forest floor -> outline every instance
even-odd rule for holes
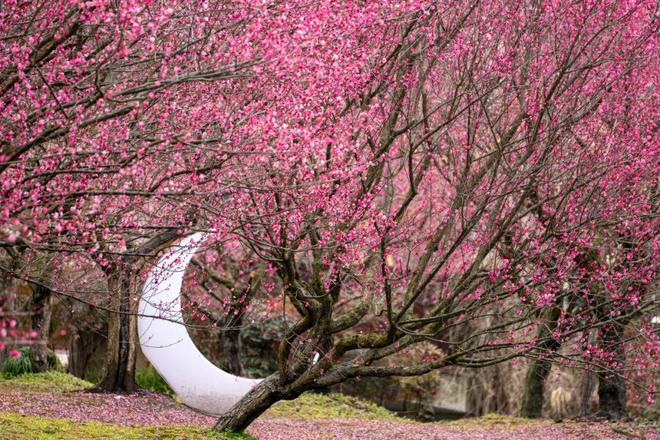
[[[445,440],[462,439],[514,440],[519,439],[633,439],[660,440],[660,428],[651,422],[603,423],[569,421],[558,423],[547,420],[532,421],[511,417],[493,415],[450,422],[421,423],[401,418],[376,405],[352,398],[339,395],[306,394],[294,401],[278,403],[249,427],[248,434],[218,434],[209,430],[215,420],[185,407],[166,395],[143,391],[131,395],[90,393],[85,391],[91,384],[61,373],[47,373],[39,375],[26,375],[11,379],[0,379],[0,439],[169,439],[278,440],[347,439],[374,440],[441,439]]]

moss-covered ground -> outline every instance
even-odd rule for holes
[[[102,439],[115,440],[170,439],[193,440],[219,439],[224,440],[250,440],[255,438],[247,434],[223,433],[216,433],[207,428],[199,428],[187,426],[133,427],[127,427],[93,421],[83,422],[55,418],[35,416],[12,413],[0,413],[0,439],[33,439],[56,440]]]
[[[38,393],[43,392],[58,393],[80,391],[92,388],[94,384],[65,373],[54,371],[49,371],[36,374],[30,373],[12,377],[0,376],[0,392],[6,392],[19,390],[27,393]]]
[[[378,420],[401,421],[400,417],[384,408],[370,402],[357,398],[336,393],[326,394],[306,393],[291,401],[282,401],[277,403],[267,411],[266,415],[271,417],[280,418],[348,418],[368,420]]]

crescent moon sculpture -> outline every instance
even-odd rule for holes
[[[176,246],[172,247],[158,262],[148,275],[139,304],[138,329],[141,348],[145,356],[173,390],[188,406],[211,415],[221,415],[229,409],[257,384],[261,380],[235,376],[213,365],[195,346],[184,324],[181,308],[181,289],[185,270],[204,238],[204,234],[196,233],[185,238]]]

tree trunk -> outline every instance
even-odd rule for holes
[[[581,381],[579,391],[579,413],[580,417],[587,417],[591,415],[593,411],[592,403],[593,401],[592,397],[597,385],[596,374],[593,369],[585,369]],[[596,332],[590,332],[588,340],[589,344],[593,345],[597,344]]]
[[[548,358],[534,360],[527,371],[521,409],[521,416],[528,418],[540,418],[542,415],[542,410],[544,402],[544,394],[545,382],[551,370],[551,360]]]
[[[118,309],[120,313],[112,313],[109,318],[107,346],[106,353],[106,370],[103,378],[97,387],[99,391],[122,392],[131,392],[136,390],[135,375],[136,345],[135,347],[136,325],[134,311],[132,305],[132,297],[130,289],[130,275],[128,267],[118,268],[109,278],[108,285],[113,298],[112,309]]]
[[[100,355],[102,351],[102,345],[105,339],[96,329],[78,329],[73,336],[69,345],[68,366],[68,372],[77,377],[88,380],[97,380]]]
[[[242,375],[242,368],[240,360],[240,327],[242,323],[242,317],[239,317],[233,324],[232,328],[223,331],[222,336],[224,340],[223,345],[225,353],[225,367],[231,374],[238,375]]]
[[[137,333],[137,303],[132,302],[134,298],[131,291],[131,276],[140,269],[132,270],[138,261],[136,258],[125,257],[124,261],[116,263],[113,270],[108,278],[109,291],[113,298],[112,305],[113,310],[119,309],[119,313],[112,313],[109,318],[106,369],[105,375],[97,389],[103,391],[110,391],[131,392],[137,389],[135,381],[135,371],[137,351],[136,347],[138,342]],[[154,236],[136,249],[129,249],[137,255],[142,255],[154,253],[161,247],[179,235],[175,229]]]
[[[48,343],[52,309],[51,305],[52,301],[52,295],[50,289],[44,286],[32,284],[32,308],[31,312],[32,318],[32,330],[36,332],[38,339],[30,346],[30,355],[33,367],[39,372],[47,371],[51,366],[48,362]]]
[[[625,363],[625,351],[623,339],[624,325],[617,322],[604,326],[601,341],[603,349],[611,351],[613,355],[612,359],[613,363],[620,365],[621,368],[609,366],[598,371],[599,387],[598,385],[599,407],[598,416],[603,417],[609,420],[616,420],[628,417],[626,398],[626,383],[622,375]]]
[[[244,311],[244,306],[258,290],[264,275],[263,271],[259,271],[250,277],[250,285],[248,290],[243,296],[232,292],[232,306],[227,317],[226,322],[228,329],[223,332],[223,346],[225,351],[226,367],[231,374],[242,375],[242,368],[240,358],[240,349],[241,347],[240,334],[241,327],[243,323]]]
[[[580,388],[580,404],[579,402],[580,407],[579,411],[580,417],[585,417],[589,416],[592,412],[592,396],[594,391],[596,387],[596,380],[594,372],[590,370],[585,370],[583,376]]]
[[[263,380],[255,387],[218,420],[214,428],[216,431],[225,431],[242,432],[258,417],[262,414],[276,402],[283,399],[293,399],[300,395],[303,390],[297,392],[284,394],[280,390],[278,383],[279,377],[276,373]]]
[[[621,376],[617,374],[609,374],[599,375],[599,387],[598,391],[599,399],[599,408],[598,415],[609,420],[617,420],[627,417],[626,394],[626,387],[625,382]]]
[[[557,320],[560,315],[559,308],[554,308],[547,323],[539,328],[539,338],[542,342],[538,345],[544,357],[534,359],[528,369],[525,381],[524,391],[521,408],[521,416],[528,418],[541,418],[544,400],[545,382],[550,373],[552,366],[552,355],[560,348],[560,343],[552,338],[552,334],[557,325]]]

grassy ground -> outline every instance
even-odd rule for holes
[[[86,381],[65,373],[53,371],[36,374],[31,373],[10,377],[0,376],[0,392],[21,391],[27,393],[37,393],[41,392],[58,393],[81,391],[94,387],[92,383]]]
[[[402,421],[400,417],[384,408],[370,402],[341,394],[320,394],[306,393],[295,400],[278,402],[266,412],[266,416],[277,418],[303,418],[307,419],[324,418],[349,418],[365,420],[375,420]]]
[[[85,392],[92,384],[63,373],[50,372],[42,374],[28,374],[10,378],[0,378],[0,439],[155,439],[288,440],[344,440],[348,439],[375,440],[441,439],[446,440],[480,439],[487,440],[497,439],[518,440],[543,439],[599,440],[660,439],[660,432],[654,424],[637,422],[616,424],[571,422],[557,423],[547,420],[530,420],[498,415],[440,423],[420,423],[401,418],[383,408],[359,399],[336,394],[306,394],[293,401],[279,402],[253,423],[246,434],[216,433],[210,430],[215,418],[196,413],[168,396],[146,391],[129,395]]]
[[[0,414],[0,439],[42,439],[46,440],[113,439],[127,440],[160,439],[205,440],[209,439],[232,440],[250,440],[256,438],[247,434],[215,433],[209,429],[205,429],[188,426],[142,427],[125,427],[107,423],[95,422],[79,422],[70,420],[36,416],[23,415],[14,413]]]
[[[397,415],[373,403],[357,398],[336,393],[325,394],[307,393],[292,401],[282,401],[277,403],[267,411],[266,416],[277,418],[349,418],[369,420],[388,420],[392,421],[401,420]],[[45,393],[55,394],[72,393],[93,389],[93,384],[65,373],[57,372],[46,372],[37,374],[27,374],[11,377],[0,377],[0,392],[19,392],[24,394]]]
[[[188,425],[156,426],[121,426],[117,424],[94,421],[86,421],[11,412],[0,412],[0,439],[119,439],[123,440],[142,439],[200,439],[245,440],[257,438],[247,434],[225,433],[216,433],[209,429]],[[351,397],[338,394],[306,394],[295,400],[278,402],[263,417],[304,419],[325,418],[348,418],[370,420],[399,420],[396,415],[375,404]],[[33,402],[44,395],[52,396],[53,405],[61,405],[64,398],[75,396],[82,405],[97,406],[99,400],[93,400],[97,395],[83,393],[93,387],[91,383],[61,372],[48,372],[8,377],[0,376],[0,393],[12,396]],[[170,399],[161,395],[152,397],[159,399]],[[34,410],[32,404],[27,404],[28,411]],[[63,406],[72,407],[67,401]]]

